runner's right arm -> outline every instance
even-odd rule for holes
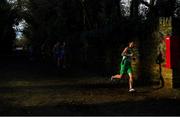
[[[130,54],[127,53],[128,47],[126,47],[121,54],[121,56],[133,57],[132,56],[134,55],[132,53]]]

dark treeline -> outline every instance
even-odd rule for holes
[[[34,50],[36,56],[40,57],[44,53],[45,58],[52,58],[52,48],[57,41],[66,41],[67,44],[66,51],[67,64],[72,67],[78,65],[92,68],[106,75],[116,71],[120,68],[117,67],[120,61],[120,53],[129,40],[134,40],[138,43],[137,46],[139,51],[140,69],[142,75],[148,79],[155,75],[152,71],[154,69],[152,65],[154,64],[158,43],[159,17],[173,17],[175,22],[179,22],[179,2],[175,0],[150,0],[150,2],[146,2],[145,0],[131,0],[129,11],[124,6],[123,0],[17,0],[17,3],[13,5],[8,4],[5,0],[1,0],[0,16],[0,27],[1,45],[0,50],[4,51],[11,48],[13,40],[15,39],[15,33],[12,28],[13,24],[22,19],[26,21],[28,25],[24,31],[25,36],[28,38]],[[179,29],[175,24],[173,31],[177,33]],[[146,6],[140,12],[139,8],[140,4]]]
[[[17,16],[16,13],[15,9],[12,9],[12,6],[7,3],[6,0],[1,0],[0,3],[0,53],[2,54],[6,54],[8,51],[8,55],[12,48],[13,42],[13,41],[15,38],[15,33],[12,27],[16,22],[15,20]]]

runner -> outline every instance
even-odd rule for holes
[[[113,78],[120,79],[121,79],[124,74],[128,73],[129,77],[129,92],[134,92],[135,90],[133,87],[133,77],[131,63],[132,55],[133,57],[132,49],[134,46],[134,42],[129,42],[128,48],[127,46],[123,51],[121,55],[123,56],[120,66],[120,74],[115,75],[111,77],[111,80],[115,79]]]
[[[60,67],[65,68],[66,67],[65,64],[65,47],[66,43],[64,41],[61,45],[60,42],[58,42],[54,45],[53,49],[54,55],[57,62],[55,63],[57,63],[57,67]]]

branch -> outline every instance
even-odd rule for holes
[[[154,0],[153,6],[154,4],[154,7],[157,3],[157,0]]]
[[[155,0],[150,0],[150,4],[153,5],[154,5]]]
[[[150,5],[147,1],[141,0],[140,1],[140,3],[143,4],[148,7],[152,7],[151,4]]]

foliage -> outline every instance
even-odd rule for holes
[[[13,41],[15,38],[15,33],[12,27],[13,27],[13,24],[17,22],[15,21],[16,15],[16,10],[11,8],[11,5],[6,2],[6,0],[1,0],[0,3],[0,42],[1,40],[0,46],[0,50],[1,54],[6,54],[11,52],[12,50]]]
[[[24,31],[24,33],[30,42],[33,47],[36,56],[41,56],[42,51],[47,54],[45,56],[52,57],[52,49],[54,45],[57,41],[66,41],[67,63],[71,66],[84,65],[87,67],[91,67],[97,71],[107,75],[113,71],[118,71],[118,66],[121,57],[120,54],[122,50],[128,42],[130,40],[135,40],[139,43],[138,49],[140,54],[139,59],[139,64],[141,67],[143,77],[151,77],[154,75],[153,70],[153,66],[155,62],[154,57],[157,53],[157,48],[159,40],[159,36],[158,32],[159,28],[159,17],[168,17],[173,16],[175,10],[177,5],[174,0],[151,0],[148,2],[145,0],[131,0],[129,10],[130,16],[126,10],[128,10],[124,6],[123,0],[52,0],[54,1],[46,0],[17,0],[17,4],[12,7],[7,7],[8,11],[4,11],[5,15],[7,15],[9,11],[13,9],[16,14],[11,18],[4,16],[1,22],[11,22],[9,26],[11,29],[13,24],[23,19],[27,22],[28,25]],[[142,5],[146,6],[142,10],[140,14],[140,6]],[[3,27],[3,24],[0,25]],[[11,11],[11,15],[13,12]],[[2,30],[2,32],[6,30]]]

